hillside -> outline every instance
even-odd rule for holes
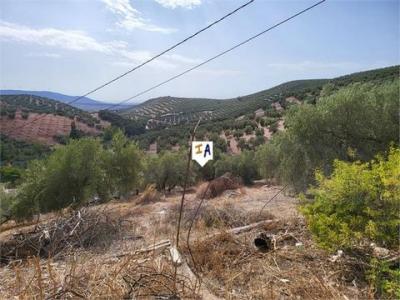
[[[47,91],[41,91],[19,90],[0,90],[0,95],[30,95],[35,96],[52,99],[64,103],[69,103],[75,100],[78,96],[71,96],[59,93]],[[71,106],[87,111],[97,111],[102,109],[106,109],[114,104],[101,101],[94,100],[87,97],[84,97],[71,104]],[[119,109],[127,108],[133,105],[119,105],[113,108],[114,110]]]
[[[222,100],[218,99],[190,98],[181,98],[168,96],[151,99],[132,108],[119,111],[122,116],[132,118],[143,118],[153,119],[162,124],[175,125],[188,122],[197,121],[200,117],[204,120],[220,120],[238,117],[245,114],[252,113],[258,109],[269,109],[274,102],[283,102],[286,96],[302,96],[308,94],[315,97],[327,80],[302,80],[289,82],[267,90],[262,91],[252,94],[235,98]]]
[[[354,83],[374,82],[375,84],[392,80],[400,75],[397,66],[346,75],[332,79],[308,80],[298,80],[285,83],[272,88],[249,95],[233,99],[221,100],[213,99],[162,97],[149,100],[130,110],[123,110],[118,113],[126,118],[130,118],[142,123],[147,119],[146,132],[135,137],[143,148],[152,152],[167,149],[176,149],[187,144],[187,135],[193,126],[193,122],[197,121],[201,115],[202,121],[195,137],[200,140],[204,138],[212,139],[222,152],[237,154],[244,149],[254,149],[261,144],[270,139],[275,132],[284,130],[284,120],[286,110],[289,106],[304,103],[315,104],[317,99],[320,95],[324,86],[331,92]]]
[[[261,109],[265,110],[270,109],[272,104],[279,102],[281,106],[286,106],[286,98],[293,97],[301,101],[314,102],[325,84],[331,83],[338,87],[357,82],[378,81],[399,77],[399,66],[384,68],[351,74],[331,79],[322,79],[298,80],[285,83],[272,88],[248,95],[230,99],[212,99],[194,98],[162,97],[151,99],[132,108],[122,110],[119,112],[122,116],[130,118],[143,118],[152,119],[152,124],[174,125],[196,121],[201,117],[204,120],[221,120],[238,117],[242,115],[253,114],[256,110]]]
[[[0,95],[0,125],[2,129],[2,133],[14,139],[41,143],[49,145],[56,143],[57,137],[68,136],[71,130],[71,125],[74,121],[77,130],[79,130],[86,134],[95,135],[99,133],[102,127],[99,119],[84,111],[57,101],[42,97],[27,95]]]

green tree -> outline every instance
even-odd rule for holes
[[[0,182],[9,182],[12,184],[13,184],[18,180],[21,178],[22,173],[22,169],[8,165],[9,166],[4,166],[0,167]]]
[[[286,132],[274,136],[270,144],[277,148],[273,153],[280,153],[276,156],[279,162],[279,166],[276,171],[276,175],[280,180],[290,184],[297,190],[305,190],[309,184],[315,183],[314,170],[319,168],[326,176],[332,172],[332,164],[335,159],[350,161],[358,160],[367,161],[373,158],[375,154],[386,150],[392,142],[398,145],[399,128],[398,119],[399,79],[377,85],[369,84],[355,84],[341,89],[327,97],[320,98],[315,105],[306,104],[291,107],[285,118]]]
[[[100,166],[101,164],[100,158],[102,149],[98,140],[86,139],[75,140],[71,141],[68,145],[59,147],[44,161],[35,161],[31,163],[24,175],[24,181],[17,196],[17,200],[13,208],[16,218],[21,218],[30,217],[34,214],[40,212],[47,212],[57,210],[71,205],[76,206],[82,205],[91,197],[95,195],[100,185],[104,183],[105,174]]]
[[[145,185],[156,184],[156,188],[159,190],[167,190],[169,191],[178,185],[182,186],[184,182],[185,178],[186,166],[186,159],[187,155],[185,151],[183,150],[177,152],[165,151],[161,153],[156,156],[151,156],[146,159],[145,166],[144,176],[145,180]],[[193,178],[189,178],[189,184],[192,182]]]
[[[243,181],[244,184],[252,184],[254,179],[258,178],[257,164],[255,160],[254,153],[253,151],[243,151],[240,155],[232,156],[230,155],[222,154],[220,159],[215,162],[215,173],[217,177],[221,176],[228,172],[235,176],[240,177]]]
[[[77,139],[82,137],[83,135],[84,137],[84,132],[80,130],[79,131],[76,127],[76,125],[75,121],[72,121],[71,124],[70,136],[68,136],[72,139]]]
[[[253,127],[249,125],[248,124],[245,128],[245,133],[248,135],[252,133],[253,131]]]
[[[244,150],[248,148],[248,144],[244,138],[240,138],[237,145],[239,149],[240,148],[242,150]]]
[[[117,193],[121,196],[125,196],[135,188],[139,188],[139,176],[142,169],[142,160],[143,156],[137,145],[137,144],[130,142],[124,135],[121,130],[117,130],[114,134],[111,141],[110,147],[104,151],[102,160],[106,175],[106,180],[112,193]]]

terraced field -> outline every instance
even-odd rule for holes
[[[90,135],[97,135],[101,133],[102,128],[107,126],[107,123],[101,122],[97,117],[79,109],[51,99],[36,96],[26,95],[0,95],[0,123],[1,133],[13,139],[50,145],[57,144],[56,136],[69,136],[72,122],[75,122],[76,129]]]
[[[99,123],[98,119],[87,112],[67,104],[48,98],[30,95],[20,95],[0,95],[0,111],[2,116],[8,115],[12,116],[17,110],[21,110],[26,117],[29,113],[52,114],[69,118],[78,118],[82,122],[92,127],[97,123]]]
[[[266,90],[246,96],[223,100],[215,99],[193,98],[162,97],[151,99],[131,109],[124,110],[120,112],[121,115],[132,119],[139,118],[144,118],[153,119],[164,124],[175,125],[197,121],[200,117],[204,120],[219,120],[231,118],[235,118],[241,115],[251,113],[258,109],[266,109],[270,108],[272,103],[277,102],[284,102],[287,96],[294,96],[298,94],[313,93],[316,95],[328,80],[305,80],[303,81],[294,81]]]
[[[269,109],[273,103],[278,103],[283,107],[293,101],[285,101],[288,98],[294,97],[299,100],[312,102],[316,100],[325,84],[331,83],[338,87],[357,82],[376,81],[389,79],[398,77],[399,71],[398,66],[384,68],[356,73],[331,79],[321,79],[299,80],[288,82],[269,89],[252,94],[235,98],[222,100],[218,99],[191,98],[165,97],[154,98],[132,108],[126,109],[119,112],[122,116],[132,119],[143,118],[155,120],[154,124],[177,125],[197,121],[200,117],[204,120],[220,120],[236,118],[242,115],[248,114],[252,114],[259,109]]]
[[[55,136],[69,136],[71,129],[71,123],[74,121],[67,117],[50,114],[44,114],[30,113],[27,119],[23,118],[19,109],[15,115],[14,120],[4,116],[0,117],[0,126],[2,134],[17,140],[40,143],[47,145],[51,145],[56,144]],[[77,129],[91,135],[97,135],[101,133],[101,131],[82,122],[75,120],[76,128]]]

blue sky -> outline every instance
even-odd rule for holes
[[[48,90],[73,95],[80,95],[124,72],[244,3],[247,0],[0,0],[0,89]],[[255,92],[290,80],[312,78],[329,78],[358,71],[399,64],[399,1],[341,1],[329,0],[320,6],[233,52],[185,76],[133,101],[140,102],[153,97],[166,95],[192,97],[228,98]],[[279,1],[258,0],[238,13],[158,60],[90,96],[95,99],[117,102],[127,98],[214,55],[308,6],[317,1]]]

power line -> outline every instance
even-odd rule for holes
[[[252,36],[243,41],[220,53],[194,66],[157,84],[141,92],[140,92],[129,98],[105,108],[104,111],[120,105],[140,96],[151,91],[184,75],[212,61],[240,47],[259,37],[280,26],[316,7],[325,2],[327,0],[322,0],[302,10],[279,22]],[[32,120],[31,122],[27,123],[20,127],[15,129],[19,129],[37,120]]]
[[[163,85],[184,75],[212,61],[238,48],[243,45],[248,43],[253,40],[270,31],[291,20],[304,13],[310,10],[326,1],[327,0],[321,0],[313,5],[306,8],[289,17],[262,31],[241,42],[226,50],[200,63],[195,66],[188,69],[178,74],[173,76],[168,79],[145,90],[134,95],[134,96],[105,108],[105,110],[118,106],[140,96],[153,90]]]
[[[173,45],[147,60],[131,69],[107,82],[93,89],[69,102],[64,103],[69,105],[76,102],[85,97],[105,87],[122,78],[135,71],[174,49],[207,30],[229,17],[233,15],[242,9],[246,7],[256,0],[250,0],[227,14],[201,29]],[[40,116],[23,125],[16,129],[20,129],[31,123],[32,123],[44,117],[45,116]],[[104,109],[109,109],[108,107]],[[111,106],[114,107],[115,105]]]

